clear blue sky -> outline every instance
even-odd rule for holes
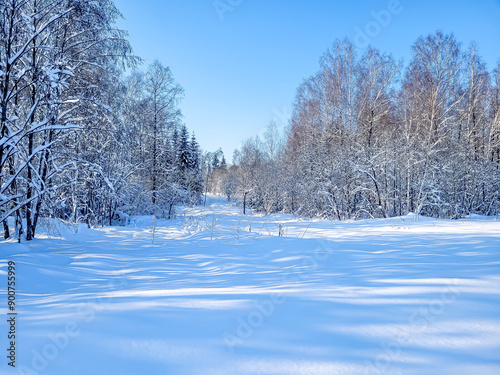
[[[466,49],[472,41],[476,41],[490,71],[500,59],[500,0],[399,0],[375,0],[371,1],[297,0],[114,0],[126,19],[120,21],[119,26],[129,31],[134,52],[146,60],[146,65],[156,59],[170,67],[176,79],[185,89],[185,97],[181,105],[186,125],[196,132],[199,143],[207,152],[222,147],[229,162],[234,151],[244,139],[262,133],[273,117],[280,127],[286,125],[298,85],[318,70],[318,60],[335,39],[347,37],[355,39],[361,48],[366,44],[357,30],[368,31],[370,44],[407,62],[410,58],[410,49],[417,37],[440,30],[454,33]],[[387,16],[388,12],[392,16],[376,19],[373,12]],[[221,6],[217,12],[214,4]]]

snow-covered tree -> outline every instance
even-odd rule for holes
[[[418,39],[412,48],[412,57],[406,69],[391,56],[370,47],[361,57],[349,40],[336,41],[321,58],[319,71],[298,88],[294,107],[284,146],[275,154],[273,145],[276,137],[272,127],[266,133],[263,140],[249,140],[235,153],[233,173],[237,174],[240,192],[254,209],[264,212],[292,212],[302,215],[341,219],[403,215],[412,212],[431,216],[457,218],[475,212],[490,214],[500,212],[499,183],[499,70],[489,74],[474,45],[465,53],[454,35],[438,32]]]
[[[27,240],[31,240],[35,233],[38,217],[44,201],[59,188],[55,178],[69,166],[66,150],[60,146],[71,131],[84,126],[85,118],[81,116],[91,106],[99,104],[95,79],[114,66],[125,61],[133,62],[130,56],[130,47],[125,38],[125,33],[116,29],[114,24],[120,14],[111,1],[94,1],[30,0],[26,1],[2,0],[0,4],[1,19],[0,36],[1,107],[0,186],[1,195],[0,206],[0,221],[14,213],[17,219],[17,234],[20,239],[22,216],[26,225],[25,230]]]

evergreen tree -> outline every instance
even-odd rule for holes
[[[190,144],[191,161],[190,166],[191,169],[199,169],[199,163],[200,155],[199,146],[197,142],[195,137],[195,133],[193,131]]]
[[[190,146],[191,160],[190,166],[189,181],[189,188],[194,197],[197,202],[200,198],[203,191],[203,178],[202,171],[200,167],[200,151],[199,146],[196,140],[194,131],[191,138]]]
[[[222,155],[222,159],[220,163],[220,168],[222,169],[226,169],[227,167],[227,165],[224,155]]]
[[[188,137],[188,132],[187,128],[183,125],[180,132],[178,144],[178,165],[180,170],[183,171],[189,169],[191,162],[191,152]]]
[[[174,124],[172,132],[172,141],[173,159],[171,159],[175,162],[176,162],[178,157],[179,141],[179,134],[178,130],[177,125]]]
[[[218,169],[220,166],[220,162],[219,157],[217,152],[213,154],[212,160],[212,164],[211,162],[212,169]]]

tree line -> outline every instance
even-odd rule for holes
[[[183,123],[179,105],[184,93],[169,69],[156,60],[143,71],[135,69],[143,61],[133,54],[126,32],[115,27],[120,14],[112,0],[0,0],[0,217],[5,237],[33,239],[40,217],[54,217],[90,225],[111,225],[129,215],[148,214],[171,218],[176,204],[199,204],[207,191],[242,198],[246,206],[263,213],[291,213],[303,216],[337,219],[388,217],[415,213],[435,217],[460,218],[474,213],[488,215],[500,214],[500,66],[489,72],[474,43],[466,51],[452,34],[436,33],[418,39],[412,47],[412,57],[407,65],[372,47],[360,55],[350,40],[337,40],[321,57],[319,71],[299,85],[289,126],[283,133],[271,122],[262,138],[249,139],[234,153],[232,165],[228,166],[221,151],[203,154],[196,140]]]
[[[389,54],[370,47],[360,56],[351,40],[337,40],[321,58],[319,71],[299,86],[290,123],[283,135],[272,122],[264,136],[247,140],[235,154],[234,165],[214,172],[212,191],[232,197],[237,193],[255,210],[267,213],[279,212],[340,220],[367,218],[382,218],[416,213],[433,217],[458,219],[471,214],[498,215],[500,211],[500,63],[493,72],[489,72],[474,43],[466,51],[452,34],[438,32],[418,39],[412,47],[412,58],[406,66]]]
[[[175,80],[170,69],[155,61],[143,72],[135,70],[130,74],[124,75],[125,68],[134,69],[143,61],[133,54],[126,32],[116,28],[116,21],[122,16],[111,0],[0,0],[0,216],[5,238],[13,236],[30,240],[34,237],[40,216],[54,217],[92,225],[113,223],[121,211],[131,214],[150,214],[172,216],[175,203],[199,203],[203,189],[200,161],[200,150],[194,135],[187,132],[178,106],[184,91]],[[9,227],[9,218],[15,223]]]

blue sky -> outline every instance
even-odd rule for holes
[[[129,31],[134,53],[146,59],[146,65],[156,59],[170,67],[176,79],[186,90],[181,106],[187,128],[195,131],[200,144],[207,152],[222,147],[229,162],[234,150],[245,139],[262,133],[269,122],[274,119],[279,126],[285,126],[291,111],[296,89],[302,81],[317,71],[319,58],[336,38],[350,37],[356,41],[361,50],[367,43],[408,62],[411,56],[411,46],[420,35],[426,35],[436,31],[453,32],[466,49],[473,40],[477,42],[481,54],[491,71],[500,58],[500,0],[433,0],[330,1],[310,0],[156,0],[114,0],[125,18],[118,26]]]

